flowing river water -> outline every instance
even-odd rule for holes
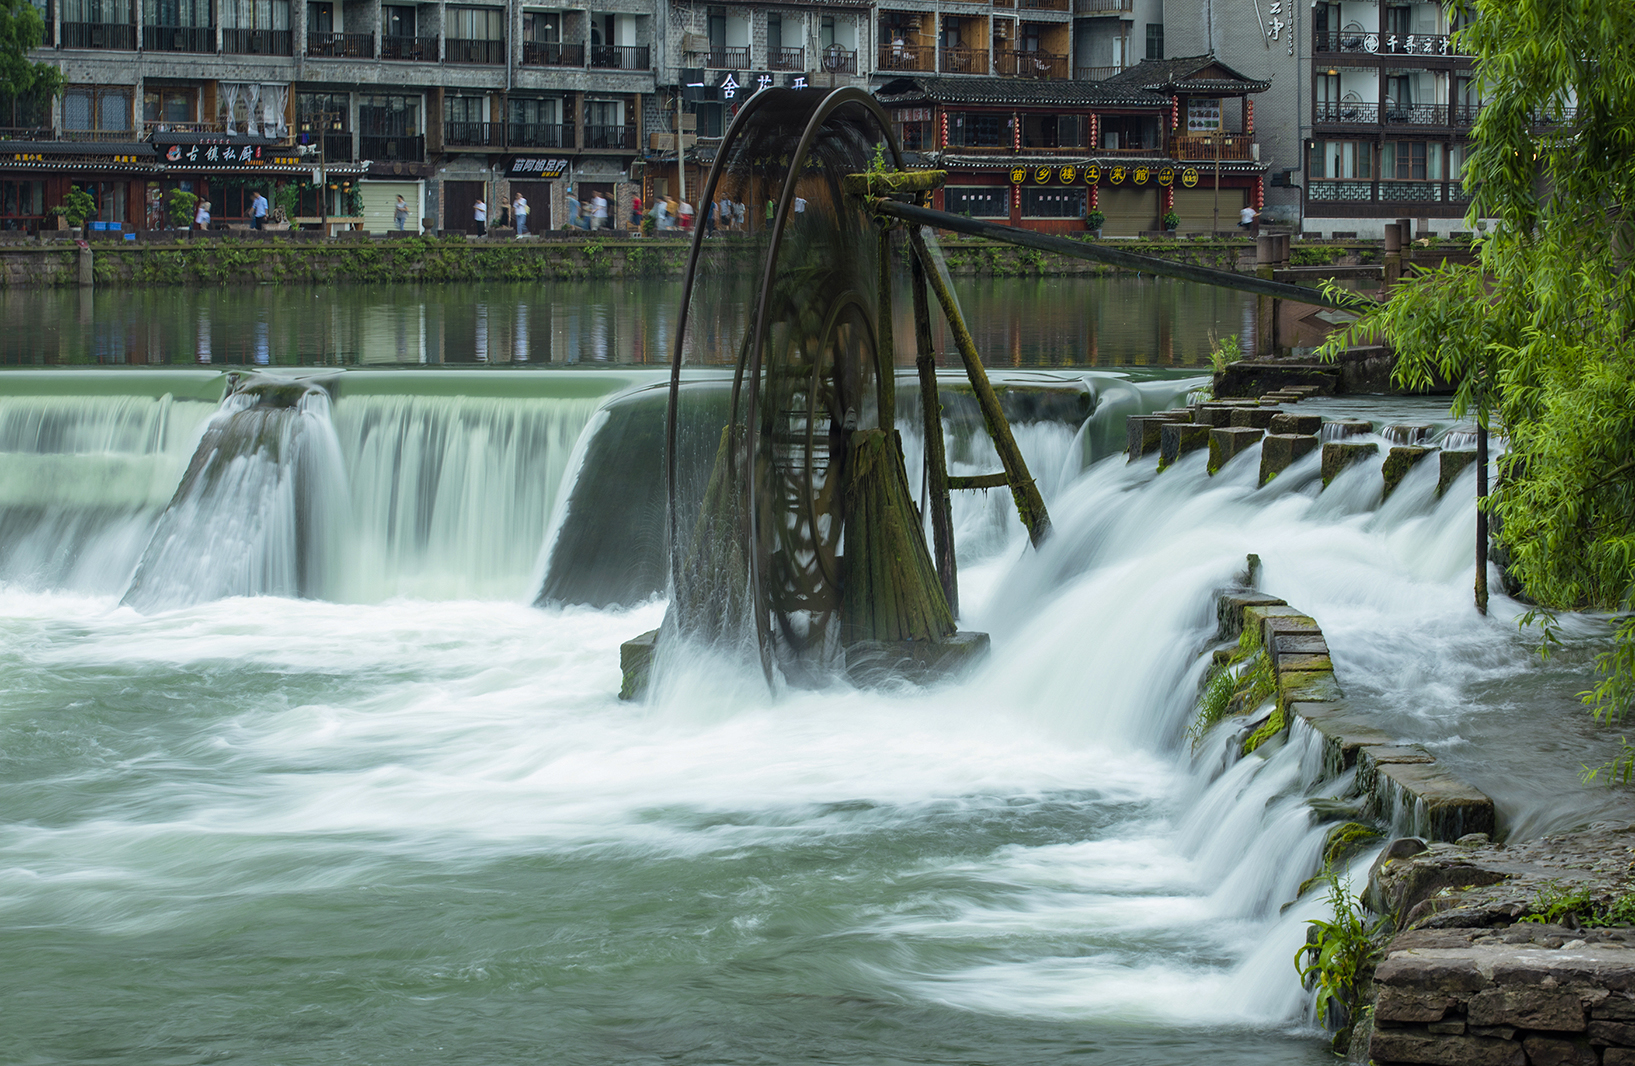
[[[1503,596],[1486,620],[1470,610],[1473,471],[1439,500],[1428,463],[1381,505],[1378,466],[1358,465],[1319,493],[1314,456],[1257,490],[1253,453],[1210,479],[1196,453],[1162,474],[1115,454],[1122,415],[1166,406],[1200,379],[1089,368],[1032,375],[1093,397],[1088,421],[1020,424],[1017,433],[1053,513],[1055,536],[1033,553],[1000,494],[963,494],[956,511],[965,628],[991,632],[994,654],[964,683],[928,689],[767,693],[757,673],[700,659],[639,705],[619,702],[618,643],[659,623],[663,602],[530,607],[552,567],[591,565],[566,553],[564,502],[613,403],[657,380],[651,369],[352,371],[275,417],[250,416],[212,369],[14,370],[0,377],[0,785],[0,991],[9,1060],[26,1063],[788,1063],[1317,1063],[1331,1060],[1291,965],[1321,898],[1291,899],[1317,866],[1325,827],[1312,812],[1309,755],[1297,740],[1230,763],[1226,729],[1193,748],[1184,734],[1214,626],[1210,595],[1258,552],[1264,588],[1315,614],[1328,634],[1341,684],[1391,732],[1419,743],[1494,797],[1512,837],[1635,815],[1623,796],[1579,784],[1574,769],[1612,751],[1574,702],[1601,632],[1593,620],[1569,620],[1569,649],[1546,664]],[[955,448],[957,472],[991,469],[983,444]],[[1432,402],[1391,401],[1380,415],[1435,413]],[[912,470],[920,444],[902,425]]]

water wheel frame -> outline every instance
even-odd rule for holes
[[[876,279],[859,276],[826,307],[815,350],[808,352],[811,374],[806,393],[804,463],[792,487],[776,467],[777,418],[790,412],[769,408],[766,381],[784,379],[790,348],[803,338],[784,336],[775,344],[774,326],[790,324],[791,308],[774,304],[784,236],[790,227],[797,186],[813,147],[831,119],[847,109],[859,110],[888,150],[895,169],[903,169],[902,152],[883,107],[862,88],[845,88],[828,93],[812,112],[783,175],[749,330],[735,366],[729,426],[733,439],[726,453],[731,477],[743,503],[740,539],[745,547],[755,637],[763,670],[770,683],[780,662],[786,669],[815,649],[824,656],[838,645],[837,619],[843,578],[835,552],[844,522],[844,461],[851,418],[863,408],[861,390],[867,377],[878,387],[881,374],[895,371],[878,365],[878,340],[863,297]],[[673,573],[678,572],[681,522],[677,467],[678,408],[686,330],[709,207],[705,207],[689,251],[671,363],[666,432],[666,469],[669,547]],[[702,204],[713,204],[723,171],[739,141],[773,91],[761,91],[744,104],[729,127],[699,198]],[[823,364],[838,348],[836,329],[854,312],[865,336],[853,339],[851,354],[866,340],[867,359],[852,358],[850,367]],[[819,398],[830,421],[821,479],[815,476]],[[850,210],[866,215],[864,202],[843,197],[834,205],[838,216]],[[805,578],[806,588],[790,588],[796,577]]]

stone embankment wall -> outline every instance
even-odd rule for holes
[[[516,281],[616,277],[679,277],[684,269],[689,239],[678,237],[637,238],[619,231],[599,238],[556,233],[524,239],[343,234],[328,240],[315,233],[230,231],[203,233],[143,232],[133,241],[100,237],[89,242],[96,285],[332,284],[337,282]],[[958,276],[1027,277],[1121,274],[1119,269],[992,241],[944,236],[942,244],[949,271]],[[0,239],[0,288],[82,284],[74,241],[49,234],[42,238]],[[1180,262],[1253,273],[1255,245],[1246,239],[1117,242],[1130,250]],[[1340,273],[1378,255],[1378,247],[1324,242],[1297,249],[1295,261],[1317,266],[1333,264]]]

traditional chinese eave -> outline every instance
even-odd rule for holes
[[[1203,55],[1160,60],[1144,60],[1136,66],[1116,74],[1103,83],[1165,95],[1199,95],[1215,97],[1239,97],[1268,91],[1271,82],[1249,78],[1211,55]]]

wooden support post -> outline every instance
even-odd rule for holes
[[[1486,508],[1488,493],[1488,440],[1487,413],[1484,406],[1479,406],[1475,457],[1477,486],[1475,596],[1475,604],[1478,612],[1484,615],[1488,614],[1488,572],[1489,526]]]
[[[893,431],[895,423],[895,359],[892,314],[893,308],[890,254],[891,246],[891,229],[881,229],[879,240],[877,332],[876,345],[878,412],[879,426],[888,432]]]
[[[937,297],[954,338],[984,418],[985,424],[1006,473],[1019,514],[1035,548],[1041,546],[1050,533],[1050,520],[1041,495],[1029,472],[969,333],[950,292],[932,262],[919,231],[910,228],[909,235],[916,261]]]
[[[925,457],[929,487],[928,507],[930,511],[937,572],[947,601],[954,617],[958,617],[958,586],[945,449],[925,275],[919,259],[911,255],[910,259],[917,353],[916,363],[921,391]]]

